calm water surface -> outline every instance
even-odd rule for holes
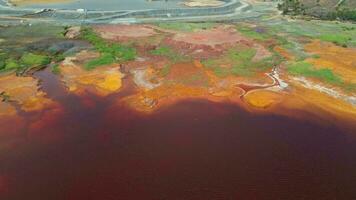
[[[350,200],[356,198],[356,139],[335,126],[317,124],[307,120],[303,121],[285,117],[270,115],[257,115],[247,112],[232,104],[219,104],[206,101],[185,101],[164,109],[152,115],[141,115],[123,106],[112,107],[113,100],[120,97],[99,98],[89,95],[81,98],[71,95],[64,95],[61,87],[56,83],[53,75],[41,72],[38,76],[44,80],[44,90],[63,105],[58,114],[51,114],[40,119],[44,125],[32,130],[28,129],[7,139],[18,140],[22,142],[7,151],[0,151],[0,199],[13,200],[124,200],[132,199],[163,200],[185,200],[280,199],[299,199],[324,200],[333,199]]]
[[[63,3],[45,4],[39,4],[34,5],[26,5],[26,7],[37,8],[46,8],[69,9],[78,9],[101,10],[129,10],[150,9],[155,9],[174,8],[183,7],[179,3],[183,1],[179,0],[158,1],[136,0],[104,0],[100,1],[96,0],[74,0]]]

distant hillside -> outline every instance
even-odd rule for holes
[[[284,14],[299,15],[308,15],[320,18],[327,19],[332,19],[351,20],[356,21],[356,0],[282,0],[278,7]]]

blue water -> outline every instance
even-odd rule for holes
[[[30,5],[26,5],[23,7],[30,8],[43,8],[66,9],[77,9],[100,10],[131,10],[152,9],[176,8],[184,7],[180,4],[181,0],[168,0],[154,1],[150,2],[147,0],[100,0],[102,1],[94,0],[73,0],[68,2],[62,3],[40,4]]]

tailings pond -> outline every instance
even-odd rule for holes
[[[130,92],[130,88],[125,88],[118,94],[104,98],[92,95],[78,96],[68,94],[56,79],[48,70],[36,74],[42,81],[43,90],[61,105],[54,111],[44,111],[40,114],[22,114],[24,127],[13,134],[9,135],[1,131],[0,152],[0,198],[6,200],[89,200],[168,199],[201,200],[226,199],[356,199],[356,144],[355,135],[347,133],[336,126],[318,122],[311,117],[300,119],[268,114],[254,114],[232,104],[214,103],[203,100],[186,100],[174,105],[162,108],[151,114],[138,113],[124,106],[112,106],[114,101]],[[9,121],[7,125],[20,128],[20,122]]]

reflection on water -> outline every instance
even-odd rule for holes
[[[162,0],[160,1],[138,0],[106,0],[102,1],[94,0],[69,0],[62,3],[44,4],[39,3],[28,5],[25,7],[38,8],[45,8],[68,9],[78,9],[101,10],[128,10],[151,9],[157,9],[174,8],[183,7],[179,4],[182,0],[172,0],[166,1]]]
[[[36,75],[43,80],[43,88],[53,98],[63,105],[54,110],[44,111],[39,115],[25,116],[26,128],[20,133],[2,138],[0,147],[11,140],[12,145],[0,149],[0,198],[8,200],[18,199],[35,200],[43,199],[60,200],[135,199],[203,199],[352,199],[356,194],[355,188],[356,184],[356,140],[336,127],[272,115],[256,115],[245,111],[235,105],[229,104],[213,103],[206,101],[186,101],[160,110],[154,114],[142,115],[123,106],[113,106],[113,101],[121,95],[104,98],[87,95],[81,97],[67,94],[58,84],[55,77],[46,72],[42,72]]]

